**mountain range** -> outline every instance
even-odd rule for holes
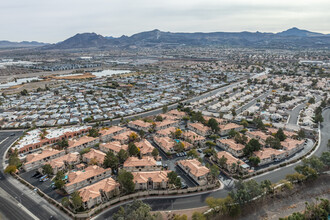
[[[116,38],[114,37],[104,36],[94,33],[85,33],[77,34],[61,42],[54,44],[41,44],[36,46],[43,50],[64,49],[87,49],[92,48],[101,49],[114,48],[112,47],[123,48],[150,47],[165,47],[165,48],[181,46],[223,46],[240,47],[263,48],[289,49],[310,48],[319,48],[330,49],[330,35],[303,30],[296,28],[292,28],[285,31],[277,33],[246,32],[220,32],[204,33],[200,32],[192,33],[181,33],[165,32],[155,29],[155,30],[138,33],[131,36],[123,36]]]

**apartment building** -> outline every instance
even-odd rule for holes
[[[97,144],[99,143],[99,138],[96,138],[88,136],[84,136],[78,139],[70,140],[68,142],[69,145],[67,149],[66,149],[68,153],[71,152],[80,151],[84,149],[85,148],[92,147]]]
[[[23,168],[25,171],[29,171],[40,167],[51,160],[66,154],[64,150],[58,151],[60,150],[50,149],[45,149],[40,153],[36,153],[30,154],[26,156],[26,161],[23,166]]]
[[[83,207],[86,209],[90,209],[95,206],[102,203],[102,202],[107,201],[113,197],[119,195],[120,191],[120,184],[110,177],[85,187],[81,189],[78,191],[83,203]]]
[[[240,157],[244,155],[243,149],[246,147],[242,144],[236,143],[237,142],[233,139],[219,139],[216,141],[219,146],[226,151],[230,152],[230,153],[236,157]]]
[[[202,136],[206,136],[210,134],[211,134],[211,130],[210,128],[206,126],[201,123],[188,123],[188,129],[189,129],[194,132]]]
[[[249,166],[243,162],[243,161],[239,159],[234,157],[233,155],[228,152],[224,151],[222,151],[217,153],[217,161],[218,161],[223,157],[227,159],[226,163],[224,167],[227,170],[231,173],[236,173],[239,168],[240,167],[242,171],[247,171],[249,168]]]
[[[111,141],[111,139],[115,136],[120,134],[126,131],[126,128],[121,127],[117,126],[112,126],[112,127],[100,130],[99,132],[100,134],[100,141],[103,142],[107,142]]]
[[[92,149],[87,153],[83,154],[82,157],[83,162],[88,163],[86,164],[91,164],[95,165],[102,166],[106,155],[105,153],[99,150],[93,149]]]
[[[125,161],[123,165],[123,169],[124,169],[131,172],[144,171],[154,171],[161,170],[162,168],[162,164],[160,161],[156,161],[153,157],[147,156],[145,156],[140,159],[137,157],[130,157]]]
[[[148,132],[151,127],[152,127],[152,123],[141,121],[143,120],[137,120],[129,122],[127,126],[130,128],[137,130],[143,130],[144,132]]]
[[[238,132],[242,130],[244,127],[241,125],[240,125],[233,123],[227,123],[229,124],[224,124],[223,126],[223,124],[219,126],[220,128],[220,134],[221,136],[225,136],[229,134],[228,133],[232,130],[234,130]]]
[[[154,136],[154,141],[164,152],[169,153],[175,153],[174,147],[176,143],[174,140],[168,137],[160,137]]]
[[[134,176],[133,180],[135,184],[135,190],[152,190],[150,189],[157,190],[163,190],[168,188],[168,178],[167,176],[170,171],[151,171],[149,172],[132,172],[133,178]]]
[[[51,160],[47,163],[50,164],[53,169],[54,176],[55,175],[56,175],[58,171],[64,170],[69,168],[70,166],[73,167],[78,164],[80,163],[80,154],[77,152],[72,152]]]
[[[64,190],[69,194],[81,188],[96,182],[107,177],[112,174],[111,173],[111,168],[105,169],[96,165],[92,165],[94,166],[89,166],[85,169],[80,171],[73,171],[69,172],[68,177],[68,183],[64,185]]]
[[[203,166],[197,159],[193,159],[189,160],[181,160],[177,163],[180,168],[181,168],[192,178],[200,185],[206,185],[208,181],[207,180],[207,176],[209,175],[210,171],[207,167]]]
[[[146,139],[142,139],[141,141],[135,143],[135,144],[140,150],[140,155],[145,156],[152,156],[152,152],[154,149],[154,148],[151,143],[147,140]]]

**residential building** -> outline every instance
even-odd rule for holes
[[[99,143],[99,138],[96,138],[88,136],[84,136],[78,139],[70,140],[68,142],[69,145],[67,149],[66,148],[67,152],[71,152],[80,151],[84,149],[85,148],[92,147],[97,144]]]
[[[24,170],[27,171],[41,167],[43,165],[53,159],[59,157],[66,154],[64,150],[58,151],[60,150],[50,149],[46,149],[41,152],[42,153],[38,153],[28,154],[26,157],[26,161],[23,166]]]
[[[232,130],[234,130],[238,132],[242,130],[244,127],[241,125],[240,125],[233,123],[227,123],[229,124],[224,124],[223,126],[223,124],[219,126],[220,128],[220,134],[221,136],[225,136],[229,134],[228,133]]]
[[[152,152],[154,149],[154,148],[151,143],[147,140],[146,139],[142,139],[141,141],[135,143],[135,144],[140,150],[140,155],[145,156],[152,156]]]
[[[219,146],[223,149],[229,152],[236,157],[240,157],[244,155],[243,149],[246,147],[242,144],[236,143],[237,142],[233,139],[219,139],[216,141]]]
[[[100,130],[99,133],[101,134],[100,137],[100,141],[103,142],[107,142],[111,141],[111,139],[115,136],[120,134],[126,131],[126,128],[121,127],[117,126],[112,126],[112,127]]]
[[[202,136],[206,136],[210,134],[211,134],[211,130],[210,128],[206,126],[201,123],[188,123],[188,129],[189,129],[198,134]]]
[[[231,173],[236,173],[239,168],[240,167],[242,171],[246,171],[245,172],[249,169],[249,166],[243,162],[243,161],[239,159],[234,157],[233,155],[228,152],[224,151],[221,151],[217,153],[217,160],[221,159],[223,157],[227,159],[226,163],[224,167],[225,169]]]
[[[206,167],[201,164],[197,159],[192,159],[190,160],[182,160],[178,161],[178,166],[183,169],[186,173],[200,185],[206,185],[208,181],[207,178],[210,172],[210,170]]]
[[[170,171],[152,171],[148,172],[132,172],[133,176],[133,180],[135,184],[135,190],[152,190],[150,189],[157,190],[163,190],[168,188],[168,178],[167,176]]]
[[[58,171],[64,170],[69,168],[72,167],[73,169],[74,165],[76,165],[80,163],[80,154],[77,152],[72,152],[51,160],[47,163],[50,164],[53,169],[54,176],[55,175],[56,175]]]
[[[151,127],[152,127],[152,123],[141,121],[143,120],[137,120],[129,122],[127,126],[130,128],[137,130],[141,130],[145,132],[148,132]]]
[[[120,191],[120,184],[110,177],[85,187],[81,189],[78,191],[83,203],[83,207],[86,209],[90,209],[96,205],[100,204],[105,201],[107,201],[113,197],[119,195]]]
[[[85,170],[79,171],[73,171],[69,172],[68,177],[68,183],[64,185],[64,190],[69,194],[81,188],[103,179],[111,174],[111,168],[105,169],[96,165],[92,165],[94,166],[88,166]]]
[[[154,136],[154,142],[166,153],[171,153],[169,154],[175,153],[174,147],[176,143],[175,144],[174,140],[168,137],[160,137]]]
[[[147,156],[145,156],[140,159],[137,157],[130,157],[125,161],[123,165],[123,169],[124,169],[131,172],[144,171],[152,171],[161,170],[162,168],[162,164],[160,161],[156,161],[153,157]]]
[[[102,166],[106,155],[105,153],[99,150],[94,149],[92,148],[89,152],[82,155],[82,161],[88,164],[97,165]]]

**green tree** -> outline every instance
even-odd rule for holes
[[[211,117],[208,121],[207,125],[209,126],[207,127],[210,127],[212,131],[216,133],[220,131],[219,125],[216,119],[212,118]]]
[[[263,123],[261,118],[259,117],[256,118],[255,119],[254,117],[253,122],[256,127],[257,128],[261,130],[265,130],[265,126],[264,123]]]
[[[213,179],[214,180],[218,179],[218,177],[220,173],[218,166],[217,167],[214,163],[210,168],[210,173]]]
[[[70,201],[68,197],[63,197],[61,201],[61,204],[65,207],[69,207],[70,203]]]
[[[109,168],[110,167],[113,171],[117,171],[119,163],[119,158],[117,156],[116,157],[112,151],[108,151],[106,154],[106,155],[104,159],[103,166],[107,168]]]
[[[128,155],[127,151],[126,151],[122,149],[118,152],[118,156],[117,154],[119,161],[119,163],[122,164],[123,163],[127,160],[128,156]]]
[[[176,214],[173,219],[174,220],[187,220],[187,218],[188,220],[187,215],[183,214],[184,215],[180,215]]]
[[[8,165],[4,171],[4,173],[8,173],[11,174],[16,172],[17,168],[15,165]]]
[[[233,129],[232,129],[228,132],[228,136],[231,138],[234,138],[236,136],[234,135],[240,134],[238,132]]]
[[[176,172],[174,171],[170,171],[172,172],[169,172],[167,176],[169,180],[169,184],[172,184],[176,186],[177,187],[181,187],[181,181]]]
[[[272,148],[277,149],[281,149],[282,147],[280,141],[276,136],[276,138],[269,136],[271,137],[267,137],[266,141],[265,141],[267,145],[271,147]]]
[[[223,156],[222,157],[218,159],[218,164],[219,162],[220,167],[224,168],[227,162],[227,158]]]
[[[151,207],[140,200],[134,200],[133,202],[126,205],[125,204],[125,209],[121,206],[119,210],[115,213],[113,214],[112,219],[117,220],[161,220],[162,218],[159,212],[157,212],[153,214],[151,212]]]
[[[198,158],[199,156],[196,150],[197,149],[192,149],[187,153],[187,157],[188,156],[195,158]]]
[[[11,154],[9,157],[8,163],[10,164],[8,165],[12,165],[17,167],[18,169],[21,165],[21,162],[19,158],[18,157],[18,151],[16,148]]]
[[[305,177],[304,175],[297,172],[294,172],[296,173],[286,175],[286,179],[291,182],[293,183],[296,182],[301,182],[305,180],[306,179],[306,175]]]
[[[259,141],[253,138],[248,142],[248,143],[243,150],[243,151],[246,156],[250,156],[254,151],[258,151],[260,150],[262,146],[259,142]]]
[[[80,151],[80,155],[82,155],[91,151],[89,150],[92,148],[88,147],[86,148],[85,148]]]
[[[249,157],[249,161],[255,166],[259,166],[258,165],[260,162],[260,158],[258,157]]]
[[[244,126],[245,129],[248,125],[248,122],[244,119],[243,119],[240,124]]]
[[[155,121],[159,122],[163,121],[163,117],[159,115],[157,115],[155,119]]]
[[[298,138],[300,139],[304,139],[306,136],[304,130],[300,129],[297,134],[298,134]]]
[[[59,141],[58,140],[57,145],[59,150],[61,150],[68,147],[69,146],[68,141],[67,139],[64,139]]]
[[[182,133],[182,130],[179,128],[178,127],[174,133],[175,138],[177,138],[177,139],[181,137]]]
[[[72,193],[71,197],[71,201],[74,208],[74,210],[76,210],[80,208],[81,206],[82,208],[82,200],[78,191],[74,191],[76,192]]]
[[[120,184],[124,192],[129,193],[130,193],[134,192],[135,188],[135,185],[133,181],[134,178],[131,172],[127,172],[127,171],[123,169],[119,171],[118,177],[118,181]]]
[[[165,115],[166,112],[167,114],[168,108],[167,106],[163,106],[162,111]]]
[[[139,150],[135,144],[131,142],[130,142],[128,146],[128,151],[130,156],[137,156],[139,154]]]
[[[192,215],[192,220],[206,220],[206,218],[202,213],[195,211]]]
[[[286,139],[286,135],[284,133],[282,128],[279,128],[276,134],[275,133],[275,137],[279,139],[280,141],[284,141]]]
[[[99,130],[97,128],[93,128],[89,130],[89,132],[88,136],[93,137],[97,137],[101,134],[99,134]]]
[[[320,159],[323,163],[325,165],[329,167],[330,165],[330,152],[329,151],[327,152],[323,152],[320,158]]]
[[[151,154],[152,154],[152,156],[156,158],[159,154],[159,152],[157,148],[154,148]]]
[[[53,169],[51,165],[50,164],[46,164],[42,166],[43,173],[48,175],[52,175],[53,173]]]

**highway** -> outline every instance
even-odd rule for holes
[[[203,194],[195,195],[187,195],[183,196],[178,195],[177,198],[173,198],[173,196],[169,198],[162,198],[164,197],[141,199],[146,203],[150,205],[153,211],[168,210],[177,210],[184,209],[201,207],[206,205],[205,199],[210,196],[219,198],[222,197],[226,197],[231,189],[227,187],[223,189]],[[330,139],[330,108],[323,111],[324,122],[320,125],[321,131],[321,140],[319,145],[317,149],[313,151],[313,155],[320,156],[324,152],[328,150],[327,147],[328,140]],[[294,172],[294,167],[301,162],[297,162],[297,163],[289,165],[285,167],[279,168],[273,171],[265,173],[253,178],[255,180],[259,183],[264,180],[269,180],[274,183],[284,179],[286,175]],[[103,212],[94,218],[98,220],[105,219],[110,219],[114,212],[116,212],[121,204],[114,206]]]

